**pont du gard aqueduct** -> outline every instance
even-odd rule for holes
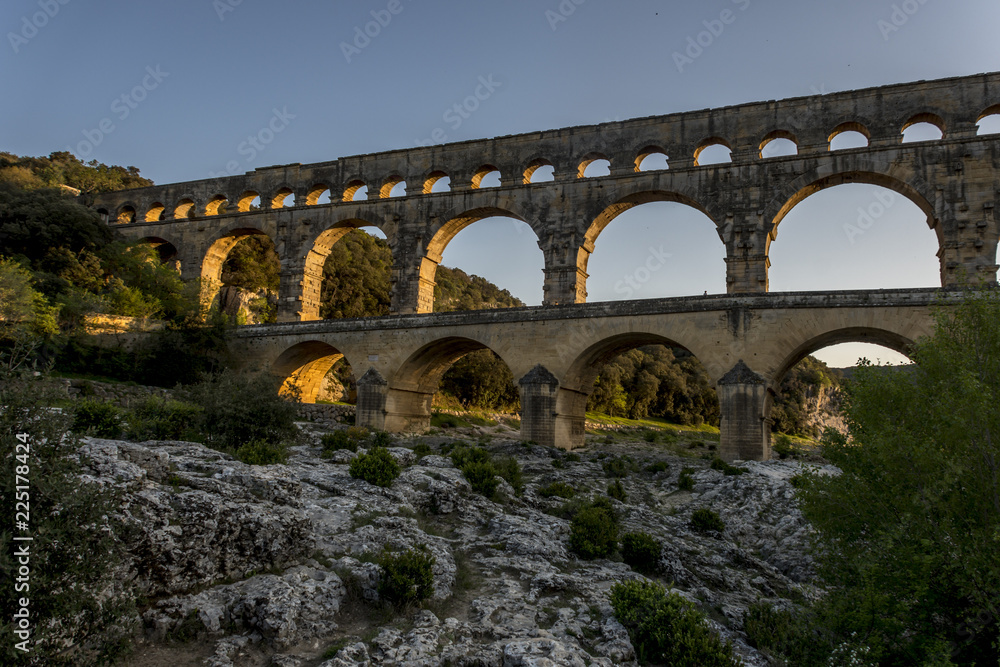
[[[602,363],[624,351],[647,343],[682,347],[697,356],[715,381],[721,405],[721,453],[730,460],[768,458],[770,398],[788,368],[815,350],[840,342],[874,342],[902,352],[932,329],[932,307],[956,299],[963,284],[996,280],[1000,187],[1000,134],[979,135],[977,121],[1000,110],[1000,72],[721,108],[341,158],[327,162],[266,167],[242,175],[101,194],[87,201],[129,240],[156,245],[163,260],[175,262],[184,277],[202,278],[206,303],[215,298],[227,253],[247,234],[272,238],[281,263],[278,324],[240,327],[236,337],[245,358],[284,376],[311,401],[330,366],[344,356],[358,377],[357,423],[394,432],[427,429],[438,381],[451,364],[470,351],[488,347],[506,362],[520,386],[522,439],[568,448],[583,445],[586,403]],[[908,198],[922,210],[939,243],[941,289],[768,293],[769,247],[784,216],[803,199],[822,189],[849,182],[884,186]],[[588,260],[605,228],[623,211],[654,200],[692,205],[713,220],[726,251],[727,294],[586,304]],[[544,256],[544,304],[538,307],[432,314],[436,268],[448,243],[464,228],[490,216],[508,216],[531,225]],[[319,320],[319,293],[324,262],[334,245],[350,228],[381,228],[392,250],[392,315],[346,320]],[[941,129],[939,140],[903,143],[901,131],[924,121]],[[699,165],[702,150],[717,143],[731,149],[731,163]],[[794,155],[763,158],[764,145],[778,138],[795,142]],[[864,135],[857,148],[831,150],[833,138],[846,131]],[[584,178],[585,168],[596,159],[610,161],[610,175]],[[642,160],[658,152],[670,158],[666,169],[640,170]],[[532,183],[535,170],[551,165],[554,179]],[[499,186],[485,188],[484,177],[499,171]],[[451,190],[437,193],[433,184],[448,176]]]

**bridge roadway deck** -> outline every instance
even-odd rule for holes
[[[769,455],[768,422],[771,398],[786,371],[803,357],[829,344],[870,341],[905,353],[916,340],[933,332],[933,308],[960,300],[963,291],[929,288],[717,295],[443,313],[415,314],[246,326],[237,330],[235,345],[246,362],[276,372],[301,391],[304,401],[314,401],[324,375],[343,356],[358,377],[358,423],[397,432],[427,429],[432,398],[445,371],[462,356],[477,349],[490,348],[507,364],[521,389],[523,438],[568,448],[582,445],[586,402],[601,366],[618,354],[641,345],[662,344],[685,348],[701,361],[718,390],[721,408],[722,454],[728,458],[763,458]]]

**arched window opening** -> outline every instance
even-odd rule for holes
[[[777,131],[770,134],[760,143],[760,158],[765,159],[780,157],[795,156],[798,154],[798,147],[795,137],[791,133],[783,131]]]
[[[848,122],[837,126],[830,135],[828,139],[831,151],[863,148],[869,146],[870,134],[866,127],[860,123],[852,122]]]
[[[385,199],[392,197],[401,197],[406,195],[406,183],[400,176],[393,176],[386,180],[386,181],[380,189],[380,198]]]
[[[584,158],[581,162],[578,169],[578,177],[583,178],[600,177],[610,175],[610,162],[605,156],[597,154],[591,154]]]
[[[695,166],[705,166],[719,164],[731,163],[732,159],[731,155],[732,151],[730,146],[724,140],[718,139],[708,139],[695,152],[694,156],[695,162]]]
[[[539,248],[536,235],[528,224],[512,217],[477,215],[464,218],[454,225],[460,228],[446,243],[434,275],[434,312],[440,312],[491,309],[542,304],[544,276],[544,256]]]
[[[218,299],[218,308],[236,324],[249,324],[272,323],[276,321],[280,270],[280,261],[273,242],[267,235],[257,233],[243,234],[230,248],[221,265],[220,278],[221,286]]]
[[[136,212],[133,206],[124,206],[119,209],[117,221],[120,224],[134,223],[136,219]]]
[[[227,198],[223,195],[216,195],[206,204],[205,213],[206,216],[211,216],[220,215],[226,213],[228,203]]]
[[[195,208],[195,203],[190,199],[185,198],[180,201],[176,207],[174,217],[176,219],[186,219],[193,216]]]
[[[161,238],[150,237],[139,240],[139,243],[147,245],[155,250],[157,259],[161,264],[170,262],[176,260],[178,253],[177,248],[171,243]]]
[[[145,216],[145,221],[150,222],[161,221],[165,219],[166,213],[164,205],[158,202],[151,204]]]
[[[429,194],[447,192],[451,191],[451,180],[448,175],[440,171],[435,171],[425,181],[423,190],[424,194]]]
[[[104,208],[98,208],[97,211],[98,215],[102,218],[103,222],[108,223],[110,215],[108,210]]]
[[[491,165],[484,165],[477,170],[472,180],[472,185],[473,189],[487,188],[494,187],[499,187],[501,183],[501,175],[499,170],[495,167]]]
[[[536,159],[529,164],[524,173],[524,178],[523,183],[528,184],[546,182],[554,181],[554,166],[546,160],[542,159]]]
[[[941,140],[944,136],[944,121],[934,114],[925,113],[916,115],[904,124],[901,131],[903,136],[902,142],[906,143]]]
[[[316,245],[320,255],[324,254],[320,292],[319,318],[324,319],[356,318],[388,315],[390,310],[392,255],[385,235],[380,229],[360,220],[352,220],[325,231],[317,241]]]
[[[271,203],[271,209],[279,209],[287,207],[291,207],[295,205],[295,199],[293,189],[285,187],[278,190],[273,197]]]
[[[977,134],[980,136],[994,134],[1000,134],[1000,105],[995,105],[985,111],[980,117],[977,122]]]
[[[239,212],[246,212],[254,210],[259,210],[261,206],[261,200],[259,194],[254,191],[247,191],[242,194],[238,200],[237,207]]]
[[[349,182],[344,192],[343,201],[347,202],[352,201],[363,201],[368,199],[368,187],[363,181],[357,180]]]
[[[928,213],[907,196],[886,187],[854,181],[819,189],[795,204],[780,221],[768,253],[771,265],[769,273],[771,291],[813,291],[854,289],[932,287],[940,285],[939,242],[936,232],[928,227]]]
[[[593,236],[593,250],[589,257],[583,257],[578,268],[587,274],[587,301],[614,301],[726,293],[726,251],[713,222],[705,213],[689,205],[670,200],[669,196],[652,194],[635,202],[617,205],[602,215],[601,221],[595,223],[587,237]]]
[[[636,158],[635,163],[637,172],[664,170],[669,169],[669,160],[667,154],[662,149],[652,146],[642,150]]]
[[[308,193],[306,199],[306,205],[310,206],[315,205],[329,204],[332,201],[330,188],[325,184],[317,184],[312,187]]]

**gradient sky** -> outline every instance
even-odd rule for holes
[[[438,127],[454,141],[989,71],[1000,69],[1000,5],[994,0],[722,0],[675,2],[648,0],[510,0],[504,2],[389,0],[350,2],[235,0],[124,1],[6,0],[0,8],[4,37],[0,78],[5,97],[0,113],[0,149],[27,156],[65,150],[109,164],[134,165],[157,183],[207,178],[237,160],[240,172],[275,164],[314,162],[426,143]],[[809,197],[784,220],[771,251],[772,291],[931,286],[939,284],[936,241],[915,204],[872,186],[844,185]],[[590,301],[723,292],[725,287],[724,249],[709,219],[685,206],[661,203],[636,208],[617,218],[600,237],[589,267]],[[442,263],[487,277],[531,304],[541,303],[542,257],[530,228],[511,220],[491,219],[462,231],[447,250]],[[674,56],[726,9],[736,17],[694,61],[679,69]],[[457,124],[447,110],[474,92],[482,76],[499,85],[474,113]],[[887,196],[896,197],[866,234],[851,238],[844,227],[857,221],[858,211]],[[622,286],[652,251],[671,259],[631,296]],[[267,125],[277,111],[289,120],[272,142],[250,156],[240,145]],[[361,48],[345,49],[366,25],[380,16],[386,25]],[[861,348],[854,347],[817,354],[835,366],[853,363]],[[95,135],[106,118],[114,129]],[[883,350],[869,356],[897,359]],[[101,141],[90,149],[86,135]]]

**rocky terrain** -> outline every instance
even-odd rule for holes
[[[202,445],[180,442],[129,443],[88,438],[83,458],[93,479],[127,488],[124,512],[136,531],[128,537],[136,577],[145,598],[144,636],[128,665],[258,665],[339,667],[353,665],[609,666],[637,664],[627,632],[613,617],[607,594],[614,583],[640,576],[618,558],[582,561],[568,551],[569,521],[554,515],[565,500],[540,496],[539,489],[559,480],[576,488],[577,498],[606,494],[609,479],[602,464],[618,457],[630,470],[622,480],[628,499],[615,503],[624,532],[643,530],[663,542],[658,579],[696,603],[721,635],[731,641],[747,665],[767,665],[741,634],[744,609],[761,599],[782,607],[813,595],[811,563],[805,548],[810,529],[797,508],[790,479],[801,471],[799,462],[742,463],[747,473],[728,476],[678,447],[617,437],[610,443],[598,438],[573,454],[516,441],[516,432],[501,425],[396,440],[390,451],[404,469],[389,489],[376,487],[347,474],[352,451],[338,451],[329,460],[320,457],[319,435],[338,427],[303,424],[306,444],[295,447],[287,465],[249,466]],[[376,556],[384,547],[399,549],[424,544],[435,558],[433,598],[417,608],[397,612],[378,603]],[[458,436],[483,443],[492,453],[515,456],[523,468],[525,487],[520,497],[503,481],[498,503],[476,494],[449,458],[441,455]],[[727,526],[723,532],[697,533],[687,525],[693,511],[702,507],[717,511]],[[683,467],[693,468],[693,490],[681,491],[678,482]]]

